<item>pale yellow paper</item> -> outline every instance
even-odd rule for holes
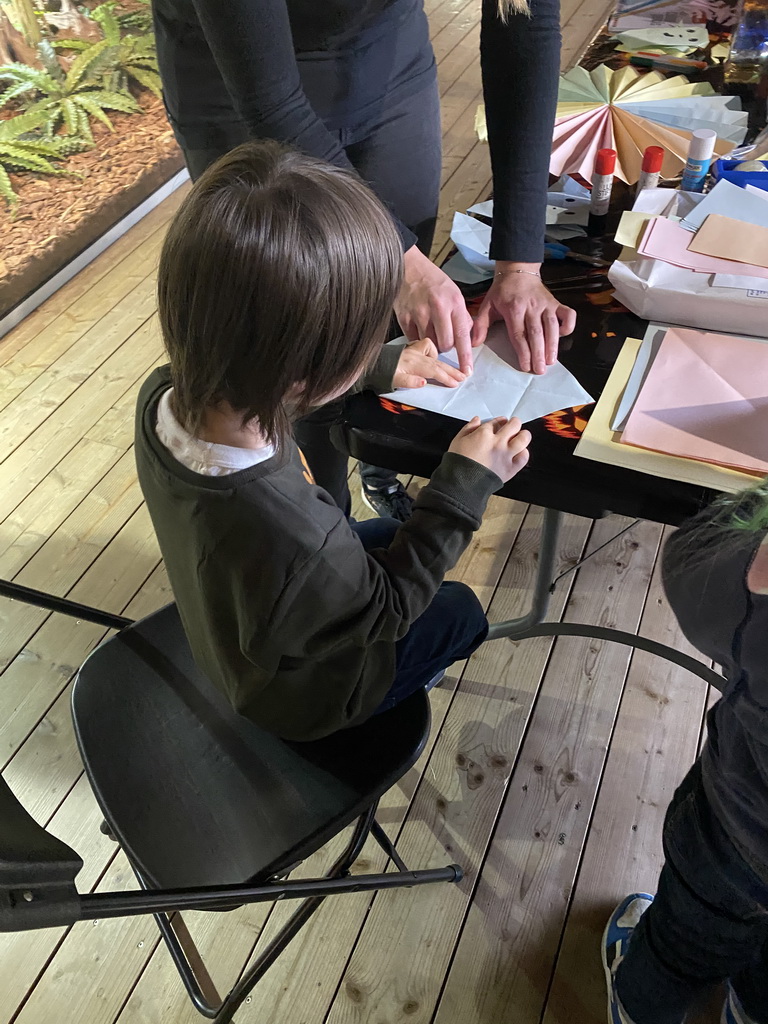
[[[689,251],[761,267],[768,269],[768,228],[751,224],[717,214],[710,214],[696,233],[688,247]]]
[[[616,242],[635,251],[648,222],[656,216],[641,211],[625,211],[622,215],[615,237]]]
[[[629,65],[615,72],[611,85],[611,99],[614,102],[623,97],[623,95],[635,85],[639,77],[638,71]]]
[[[589,74],[594,86],[608,103],[613,97],[614,82],[615,78],[614,72],[602,63]]]
[[[632,469],[657,477],[675,480],[720,491],[735,492],[754,485],[762,477],[715,465],[631,447],[620,443],[621,434],[610,428],[642,343],[640,339],[627,339],[612,370],[603,392],[575,449],[575,455],[607,464]]]

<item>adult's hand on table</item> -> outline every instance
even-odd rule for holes
[[[401,355],[394,376],[394,386],[398,388],[418,388],[424,386],[429,379],[448,387],[455,387],[466,379],[464,374],[453,366],[439,361],[437,348],[432,340],[426,338],[407,344]]]
[[[574,310],[558,302],[538,276],[539,266],[535,264],[525,264],[497,261],[495,278],[481,305],[472,330],[472,345],[477,346],[483,343],[491,324],[500,320],[505,322],[521,370],[541,374],[557,360],[559,338],[570,334],[575,329],[576,315]]]
[[[471,341],[472,319],[467,310],[464,299],[457,285],[414,246],[404,256],[404,281],[395,305],[395,312],[405,336],[411,341],[427,338],[433,341],[440,352],[445,352],[455,346],[461,371],[467,375],[472,372],[472,360]]]

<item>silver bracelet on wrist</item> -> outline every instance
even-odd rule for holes
[[[525,274],[541,279],[540,272],[535,272],[519,269],[514,270],[505,272],[503,271],[497,271],[494,277],[500,277],[505,276],[506,273]]]

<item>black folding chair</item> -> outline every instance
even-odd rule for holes
[[[195,1007],[218,1024],[229,1022],[251,990],[328,895],[461,880],[459,865],[410,872],[374,816],[378,799],[418,760],[430,727],[429,702],[423,691],[362,725],[320,741],[300,744],[281,741],[238,715],[195,667],[175,606],[171,605],[114,635],[92,653],[78,674],[72,700],[75,728],[86,771],[105,819],[102,829],[116,839],[131,862],[142,888],[128,892],[78,894],[74,880],[83,863],[74,851],[36,823],[0,779],[0,931],[16,931],[73,924],[78,921],[153,913]],[[186,910],[229,910],[240,905],[293,898],[302,900],[295,913],[222,1000],[215,991],[197,952],[175,913]],[[307,880],[286,879],[292,869],[354,822],[349,843],[325,877]],[[389,857],[395,869],[380,874],[350,875],[350,869],[370,834]]]

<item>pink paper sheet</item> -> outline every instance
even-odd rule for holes
[[[615,148],[610,106],[606,105],[581,113],[567,116],[557,120],[554,129],[550,172],[557,175],[579,173],[589,181],[592,174],[597,151],[602,148]]]
[[[692,242],[693,234],[675,222],[663,217],[658,217],[650,221],[638,248],[638,253],[681,267],[702,273],[713,274],[727,274],[737,276],[768,279],[768,268],[753,265],[692,252],[686,247]]]
[[[761,474],[768,473],[768,342],[682,329],[670,329],[666,334],[627,422],[621,441],[639,447]]]

